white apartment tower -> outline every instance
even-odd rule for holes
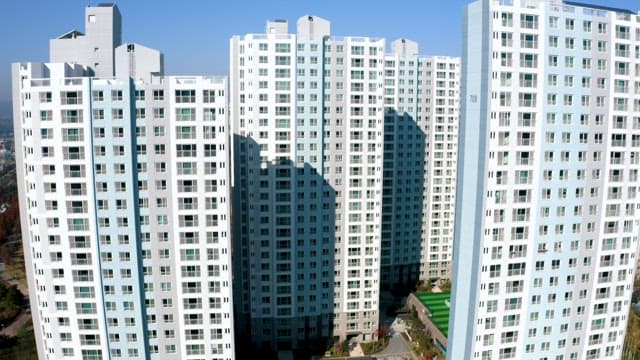
[[[630,11],[569,2],[530,0],[479,0],[467,6],[464,15],[464,39],[462,67],[460,153],[454,249],[453,298],[448,354],[449,359],[620,359],[635,268],[640,216],[638,185],[640,154],[640,16]]]
[[[226,78],[188,77],[162,77],[162,54],[154,50],[130,44],[104,49],[102,43],[89,41],[82,46],[98,46],[105,59],[124,58],[126,65],[118,77],[113,78],[113,69],[97,78],[101,69],[92,68],[96,60],[57,49],[56,59],[66,62],[13,64],[13,97],[17,168],[21,221],[31,305],[39,355],[43,359],[75,358],[80,359],[234,359],[231,277],[229,140]],[[114,38],[120,39],[120,21],[101,13],[92,18],[96,8],[87,7],[87,16],[92,26],[114,29]],[[118,15],[117,6],[100,6],[100,10],[108,9]]]
[[[366,341],[375,337],[379,316],[378,305],[380,272],[383,150],[384,40],[361,37],[331,37],[329,21],[313,16],[304,16],[298,20],[297,33],[289,34],[287,21],[279,20],[267,23],[266,33],[236,36],[231,39],[231,121],[234,137],[234,229],[236,233],[234,255],[237,320],[254,341],[278,350],[311,346],[318,338],[324,347],[323,339],[357,336]]]
[[[383,286],[411,289],[418,279],[449,278],[454,224],[457,145],[459,106],[460,58],[437,56],[418,56],[418,44],[404,38],[391,43],[392,52],[385,56],[384,79],[384,104],[385,110],[384,145],[384,164],[382,238],[382,267],[381,274]]]

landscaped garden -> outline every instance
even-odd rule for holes
[[[446,337],[448,336],[449,314],[450,310],[449,303],[451,295],[450,293],[416,293],[415,295],[426,308],[430,314],[429,318],[444,335]]]

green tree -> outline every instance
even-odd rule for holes
[[[450,280],[448,279],[441,279],[439,282],[439,287],[442,291],[443,292],[450,292],[451,290],[452,285]]]
[[[431,280],[429,279],[425,280],[420,280],[417,284],[417,292],[424,293],[431,293],[433,288],[433,285]]]

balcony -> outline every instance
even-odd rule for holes
[[[78,141],[84,141],[84,137],[82,133],[78,134],[71,134],[65,133],[63,136],[63,140],[65,141],[69,141],[73,142]]]
[[[82,103],[82,92],[70,91],[68,92],[61,92],[61,104],[64,105],[81,105]]]
[[[78,170],[71,170],[65,173],[65,177],[70,178],[74,178],[85,177],[86,175],[84,171]]]
[[[180,227],[191,227],[198,226],[198,220],[196,219],[189,219],[181,218],[179,222]]]
[[[519,106],[522,107],[535,107],[536,105],[536,100],[534,99],[528,99],[524,98],[526,99],[520,99],[519,102]]]
[[[198,191],[197,190],[197,185],[193,184],[193,185],[180,184],[178,190],[178,192],[182,193],[184,192],[189,193]]]
[[[63,110],[62,113],[62,123],[82,123],[83,121],[82,111],[80,110]]]
[[[195,103],[195,90],[176,90],[175,93],[175,97],[176,103]]]
[[[537,29],[538,27],[538,22],[534,20],[522,20],[520,26],[521,24],[521,28],[532,29]]]
[[[182,272],[183,277],[200,277],[201,275],[201,271],[199,270],[186,270]],[[194,260],[192,259],[186,259],[189,260]]]
[[[621,93],[625,94],[629,92],[629,87],[627,86],[617,86],[614,88],[614,92],[617,93]]]
[[[85,258],[72,256],[72,265],[92,265],[92,262],[90,258]]]
[[[195,149],[189,150],[177,150],[177,157],[195,157],[196,155],[196,151]]]
[[[594,310],[593,315],[598,315],[605,314],[607,311],[606,306],[597,306]]]
[[[534,145],[534,140],[532,136],[531,137],[527,136],[523,136],[518,138],[518,142],[517,142],[519,146],[530,146]]]
[[[629,68],[626,66],[617,66],[615,69],[615,74],[618,75],[629,75]]]
[[[604,260],[600,262],[600,266],[603,267],[613,266],[614,265],[614,261],[612,260]]]
[[[623,50],[617,49],[615,53],[616,56],[621,57],[629,57],[630,55],[630,51],[626,50]]]
[[[523,79],[520,82],[520,86],[523,87],[530,87],[528,88],[536,87],[537,85],[537,80]],[[538,63],[534,62],[535,66],[537,66],[537,64]]]
[[[72,224],[68,224],[68,230],[71,231],[82,231],[89,230],[89,228],[88,224],[82,223],[70,223]]]
[[[66,184],[66,195],[69,196],[75,196],[86,195],[86,186],[83,184]]]
[[[507,286],[506,290],[508,294],[509,293],[517,293],[522,292],[523,288],[522,286]]]
[[[616,39],[621,39],[626,40],[630,39],[630,34],[629,32],[625,30],[626,31],[616,31]]]
[[[512,219],[515,222],[525,222],[530,220],[530,215],[528,214],[516,214],[518,215],[514,215]]]
[[[64,159],[67,160],[83,160],[84,158],[84,148],[64,148]]]

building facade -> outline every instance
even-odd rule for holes
[[[626,10],[559,1],[511,0],[503,1],[481,0],[468,5],[464,14],[461,132],[454,250],[453,297],[448,353],[449,359],[605,359],[619,359],[624,339],[638,244],[639,203],[637,193],[640,135],[640,59],[640,25],[638,15]]]
[[[237,237],[234,264],[239,271],[236,277],[236,308],[239,320],[255,342],[280,349],[301,347],[315,340],[359,336],[363,341],[372,339],[378,327],[378,312],[382,191],[382,157],[384,40],[349,37],[330,37],[330,22],[317,17],[306,16],[299,19],[297,33],[290,35],[286,21],[268,22],[266,33],[232,37],[231,42],[231,103],[234,140],[234,218]]]
[[[22,229],[29,289],[39,356],[44,359],[74,358],[91,359],[113,358],[142,359],[234,359],[234,342],[231,281],[231,256],[229,134],[226,78],[162,76],[162,58],[159,52],[146,48],[134,55],[135,44],[116,44],[129,61],[124,74],[93,77],[100,72],[81,56],[66,54],[63,63],[17,63],[13,65],[14,124],[18,182]],[[92,20],[119,33],[119,23],[101,24],[112,20],[107,16]],[[116,48],[112,46],[106,57],[115,57]],[[87,7],[87,15],[90,19],[95,8]],[[117,7],[107,7],[117,13]]]
[[[454,222],[458,120],[459,114],[459,83],[460,69],[459,58],[439,56],[418,56],[418,43],[405,39],[399,39],[391,43],[391,52],[385,56],[384,80],[385,84],[384,104],[385,110],[383,204],[381,277],[383,286],[404,288],[410,290],[418,280],[449,278]]]
[[[234,139],[234,231],[238,234],[234,252],[239,281],[235,283],[237,320],[254,341],[280,349],[293,348],[317,338],[343,339],[358,335],[364,341],[374,338],[378,328],[380,288],[412,287],[419,278],[449,277],[455,196],[459,79],[459,58],[417,56],[417,43],[402,39],[392,43],[392,53],[385,53],[385,41],[368,38],[331,36],[329,21],[308,15],[298,20],[296,34],[289,33],[287,21],[268,22],[265,34],[251,34],[231,38],[231,104]]]

